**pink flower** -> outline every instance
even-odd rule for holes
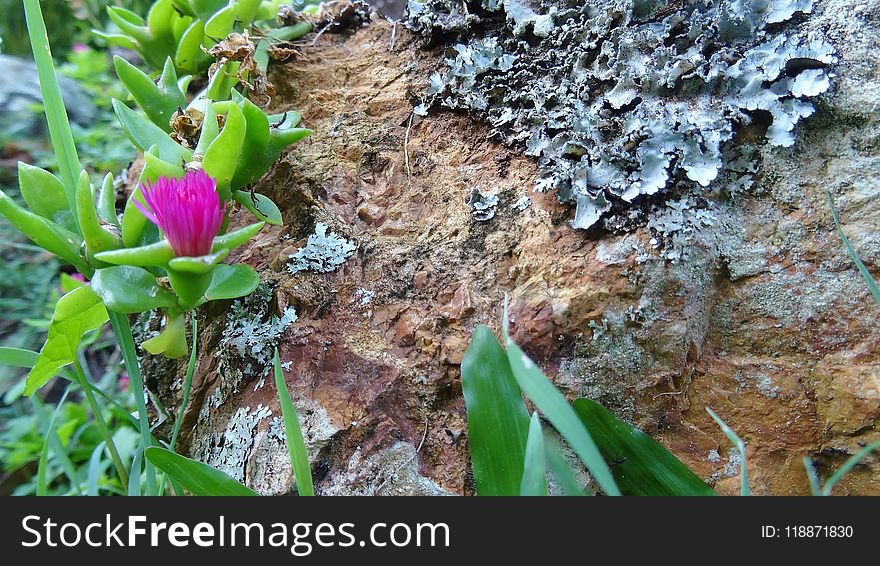
[[[81,43],[77,43],[72,45],[71,50],[75,53],[80,53],[90,51],[90,49],[88,45]]]
[[[222,224],[226,209],[226,204],[221,205],[216,189],[216,181],[200,170],[195,172],[189,172],[181,179],[160,177],[155,184],[148,182],[140,187],[147,207],[135,200],[135,205],[148,219],[160,228],[178,257],[195,257],[207,255],[211,252],[212,243]]]

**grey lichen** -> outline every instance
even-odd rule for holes
[[[258,405],[252,413],[250,407],[240,407],[230,418],[224,431],[218,434],[209,434],[201,439],[201,444],[196,452],[198,459],[240,481],[245,481],[248,458],[254,443],[255,429],[262,420],[272,415],[271,410],[262,405]]]
[[[477,189],[473,189],[467,204],[475,220],[483,222],[488,221],[494,218],[499,200],[497,196],[493,195],[486,195],[482,193]]]
[[[577,204],[572,226],[589,229],[614,206],[625,211],[638,196],[672,192],[677,186],[692,191],[713,186],[736,192],[749,184],[750,167],[742,165],[734,135],[743,128],[762,129],[769,144],[786,147],[793,145],[795,124],[815,111],[810,99],[830,88],[829,65],[836,61],[833,48],[819,36],[799,33],[783,23],[813,10],[813,0],[701,0],[671,4],[654,0],[483,0],[482,9],[474,12],[465,3],[449,0],[410,0],[410,27],[432,39],[486,32],[486,37],[453,45],[447,71],[431,76],[424,105],[485,112],[494,129],[493,135],[509,144],[517,144],[540,162],[536,190],[555,190],[560,201]]]
[[[225,394],[236,392],[238,383],[245,376],[266,375],[271,367],[273,353],[284,331],[297,320],[297,314],[292,307],[287,308],[279,318],[271,314],[272,292],[268,286],[262,284],[256,291],[247,297],[234,302],[227,316],[227,322],[218,352],[221,359],[221,368],[222,383],[225,387]],[[230,379],[230,374],[237,374],[237,379]]]
[[[307,238],[307,245],[289,256],[288,269],[291,273],[297,273],[309,270],[324,273],[331,272],[339,267],[353,254],[357,247],[355,243],[348,240],[333,232],[329,232],[326,224],[318,222],[315,227],[315,232]]]

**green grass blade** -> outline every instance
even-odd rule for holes
[[[746,449],[745,443],[740,438],[729,426],[708,407],[706,407],[706,410],[719,426],[727,437],[734,445],[738,449],[741,460],[741,496],[747,496],[751,495],[747,472]]]
[[[48,466],[48,457],[50,448],[62,462],[62,466],[73,488],[78,490],[78,480],[70,462],[62,448],[60,440],[55,432],[55,422],[65,402],[70,391],[69,385],[59,400],[46,427],[46,432],[42,446],[38,464],[36,490],[36,496],[44,496],[48,494],[47,470]],[[33,397],[33,403],[40,420],[44,422],[44,407],[39,400]]]
[[[717,495],[709,486],[666,449],[648,435],[617,419],[601,405],[589,399],[579,398],[573,404],[573,408],[594,439],[606,461],[616,462],[612,467],[612,472],[621,491],[624,495],[675,496]]]
[[[548,496],[548,490],[546,478],[546,470],[545,451],[543,433],[537,413],[533,412],[530,423],[525,453],[524,467],[522,474],[520,492],[520,496]]]
[[[477,495],[519,495],[529,426],[529,416],[523,401],[521,391],[514,378],[506,354],[497,339],[488,327],[481,325],[475,329],[461,365],[463,394],[466,401],[468,433],[471,451],[472,466]]]
[[[127,488],[127,496],[138,496],[142,495],[141,478],[141,468],[144,454],[143,445],[139,444],[133,457],[129,482]]]
[[[187,404],[188,404],[191,391],[192,381],[196,364],[197,356],[197,346],[198,326],[195,312],[191,313],[192,337],[192,346],[186,372],[182,397],[176,422],[174,424],[172,435],[169,446],[170,450],[174,451]]]
[[[862,276],[867,284],[875,300],[880,304],[880,289],[868,270],[859,257],[855,249],[844,233],[837,212],[834,207],[830,192],[826,191],[826,195],[834,223],[848,254],[855,264],[859,272]]]
[[[10,347],[0,347],[0,364],[9,365],[14,367],[27,368],[32,368],[36,362],[39,355],[38,353],[30,350]]]
[[[880,449],[880,440],[865,447],[852,457],[831,476],[825,484],[822,490],[822,495],[829,496],[837,483],[850,471],[866,456],[874,450]]]
[[[805,456],[803,462],[808,479],[811,489],[812,496],[821,496],[821,489],[818,474],[812,461],[810,458]]]
[[[519,386],[569,444],[582,460],[601,488],[609,495],[621,495],[610,470],[589,432],[561,393],[534,363],[511,339],[507,336],[507,356],[514,376]]]
[[[586,488],[579,481],[574,471],[569,463],[562,455],[561,448],[557,442],[550,437],[545,436],[545,456],[548,467],[566,496],[582,496],[587,495]]]
[[[279,397],[282,413],[288,449],[295,477],[297,489],[300,495],[307,496],[314,496],[314,489],[308,455],[298,417],[283,375],[279,354],[276,347],[273,360],[275,382]]]
[[[257,493],[224,473],[211,467],[206,464],[181,456],[163,448],[151,446],[144,452],[147,460],[174,480],[178,482],[193,495],[202,496],[257,496]]]
[[[99,496],[99,488],[98,483],[106,467],[102,458],[106,446],[106,442],[102,441],[94,449],[90,457],[88,466],[87,483],[87,496]]]
[[[138,360],[130,325],[126,316],[110,311],[109,318],[121,350],[130,381],[130,385],[136,404],[138,415],[138,425],[141,435],[142,446],[153,446],[153,440],[149,425],[149,421],[144,394],[144,383],[140,372]],[[158,486],[154,467],[148,459],[145,463],[146,481],[146,495],[158,495]],[[131,475],[139,472],[133,469]]]
[[[64,185],[65,192],[71,213],[76,221],[77,217],[75,196],[76,192],[76,184],[82,169],[79,161],[66,110],[56,75],[45,24],[38,0],[23,0],[28,32],[36,66],[50,135],[58,166]]]

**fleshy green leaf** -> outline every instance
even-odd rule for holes
[[[46,343],[41,350],[37,360],[27,377],[25,394],[30,396],[57,374],[60,369],[74,361],[77,355],[77,349],[85,333],[100,327],[108,320],[108,314],[98,295],[88,286],[83,286],[61,297],[56,304]]]
[[[139,267],[125,265],[100,269],[95,272],[91,285],[94,290],[101,298],[108,309],[115,312],[124,314],[141,312],[159,308],[166,308],[176,306],[177,300],[174,294],[158,285],[154,276],[144,269]]]
[[[507,356],[515,379],[519,386],[569,444],[582,460],[605,493],[609,495],[620,495],[620,491],[615,482],[609,468],[595,443],[577,415],[561,393],[547,378],[537,366],[511,339],[507,337]]]
[[[163,354],[170,359],[176,359],[185,356],[188,352],[188,348],[185,330],[185,317],[181,314],[180,316],[170,317],[166,322],[166,326],[157,336],[145,341],[141,345],[146,351],[154,355]]]
[[[163,239],[150,245],[113,250],[96,254],[95,258],[103,262],[116,265],[128,265],[145,267],[150,266],[166,266],[170,260],[174,258],[174,252],[167,240]]]
[[[102,220],[107,223],[115,226],[119,229],[119,220],[116,213],[115,202],[115,192],[113,176],[110,172],[104,178],[99,192],[97,206],[99,215]]]
[[[166,64],[159,84],[155,83],[148,75],[121,57],[115,55],[114,60],[115,71],[120,80],[131,93],[133,98],[151,121],[165,132],[171,132],[171,118],[178,108],[186,105],[186,98],[177,86],[177,77],[170,59],[166,60]]]
[[[714,491],[672,454],[648,435],[617,419],[601,405],[589,399],[581,398],[573,402],[573,408],[594,439],[606,461],[616,462],[611,469],[623,495],[715,495]]]
[[[76,232],[78,228],[71,213],[62,182],[51,173],[38,167],[19,162],[18,167],[18,180],[21,194],[30,211],[59,225],[70,231]]]
[[[145,449],[146,459],[177,482],[193,495],[200,496],[257,496],[257,493],[224,473],[205,464],[179,455],[166,449],[153,446]]]
[[[259,276],[250,266],[239,264],[232,265],[220,264],[215,267],[212,276],[211,284],[205,294],[207,301],[238,298],[249,294],[255,290],[259,284]]]
[[[204,34],[204,22],[200,19],[196,19],[191,24],[184,32],[178,44],[177,51],[175,55],[175,65],[180,69],[190,73],[195,73],[208,66],[211,59],[208,55],[201,50],[203,40],[205,39]]]
[[[467,408],[468,432],[477,495],[519,495],[529,424],[529,417],[503,348],[488,327],[480,325],[475,330],[461,366],[463,391]]]
[[[0,214],[2,214],[26,236],[38,246],[72,264],[84,275],[91,273],[91,268],[80,254],[82,239],[79,235],[64,228],[55,223],[25,209],[14,202],[10,197],[0,190]]]
[[[215,237],[212,246],[212,253],[215,253],[222,249],[231,250],[243,244],[249,240],[260,231],[266,222],[258,222],[220,236]]]
[[[232,198],[237,202],[241,204],[259,219],[273,225],[282,225],[283,221],[281,211],[272,200],[264,195],[255,192],[243,191],[235,191]]]
[[[243,145],[246,128],[246,121],[241,111],[237,105],[230,103],[223,129],[206,150],[203,161],[203,168],[206,173],[217,181],[217,190],[221,200],[227,200],[231,197],[230,184],[236,169],[237,159]]]
[[[192,152],[175,142],[168,134],[145,117],[140,115],[118,100],[113,99],[112,104],[114,110],[121,125],[134,145],[142,151],[146,151],[154,145],[158,145],[158,157],[169,163],[178,163],[187,161],[191,158]]]
[[[168,266],[175,271],[179,272],[195,274],[205,274],[209,272],[221,261],[228,255],[229,250],[222,249],[217,252],[205,256],[195,257],[177,257],[169,261]]]
[[[524,467],[521,480],[520,495],[525,496],[548,496],[548,490],[546,478],[546,469],[544,439],[538,414],[533,412],[531,419],[525,453]]]
[[[226,37],[232,30],[235,22],[237,9],[238,7],[236,3],[230,3],[223,8],[212,15],[210,19],[206,20],[205,27],[205,35],[209,37],[221,39]]]

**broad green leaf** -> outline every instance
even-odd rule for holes
[[[19,162],[18,167],[18,178],[21,195],[30,210],[31,211],[75,233],[78,229],[72,215],[62,182],[51,173],[38,167]]]
[[[76,360],[78,347],[85,333],[101,327],[108,319],[108,314],[98,295],[87,285],[74,290],[60,298],[56,304],[46,343],[41,350],[37,360],[27,377],[25,394],[30,396],[57,374],[60,369]]]
[[[298,492],[304,496],[314,496],[314,490],[307,450],[295,407],[293,403],[283,375],[278,349],[275,348],[273,361],[274,375],[276,386],[278,392],[289,454]]]
[[[620,495],[620,492],[606,463],[589,433],[562,394],[546,377],[533,361],[507,336],[507,358],[517,383],[525,394],[531,400],[575,451],[584,463],[601,488],[609,495]]]
[[[259,219],[273,225],[282,225],[283,221],[281,211],[271,199],[261,194],[255,192],[253,193],[246,191],[234,191],[232,199],[241,204]]]
[[[159,308],[166,308],[176,306],[177,300],[174,294],[158,285],[154,276],[144,269],[139,267],[125,265],[96,270],[91,286],[109,310],[122,314],[137,313]]]
[[[545,451],[543,434],[539,418],[536,412],[532,413],[525,452],[524,467],[521,480],[520,495],[525,496],[548,496],[548,490],[546,478],[546,472]]]
[[[200,496],[257,496],[256,492],[238,482],[226,474],[203,463],[184,457],[162,448],[151,446],[145,450],[146,459],[177,482],[193,495]]]
[[[231,186],[235,189],[245,186],[256,181],[264,174],[267,167],[265,163],[266,159],[266,154],[270,133],[270,126],[268,118],[262,110],[250,101],[244,99],[241,103],[241,109],[246,122],[245,140],[238,156],[238,161]]]
[[[0,364],[9,365],[15,367],[28,368],[32,368],[35,364],[39,354],[33,351],[24,349],[9,347],[0,347]]]
[[[212,276],[211,284],[205,294],[207,300],[235,299],[247,295],[254,291],[259,284],[259,275],[249,266],[241,264],[230,265],[220,264],[215,267]]]
[[[572,404],[573,408],[594,439],[606,461],[613,462],[612,472],[622,493],[626,495],[715,495],[714,491],[670,452],[648,435],[617,419],[605,408],[591,399],[579,398]]]
[[[261,0],[238,0],[238,19],[246,25],[252,22],[261,3]]]
[[[505,352],[489,328],[481,325],[475,329],[461,365],[463,391],[467,408],[468,434],[477,495],[519,495],[529,424],[529,417],[522,399],[521,392],[514,379]]]

